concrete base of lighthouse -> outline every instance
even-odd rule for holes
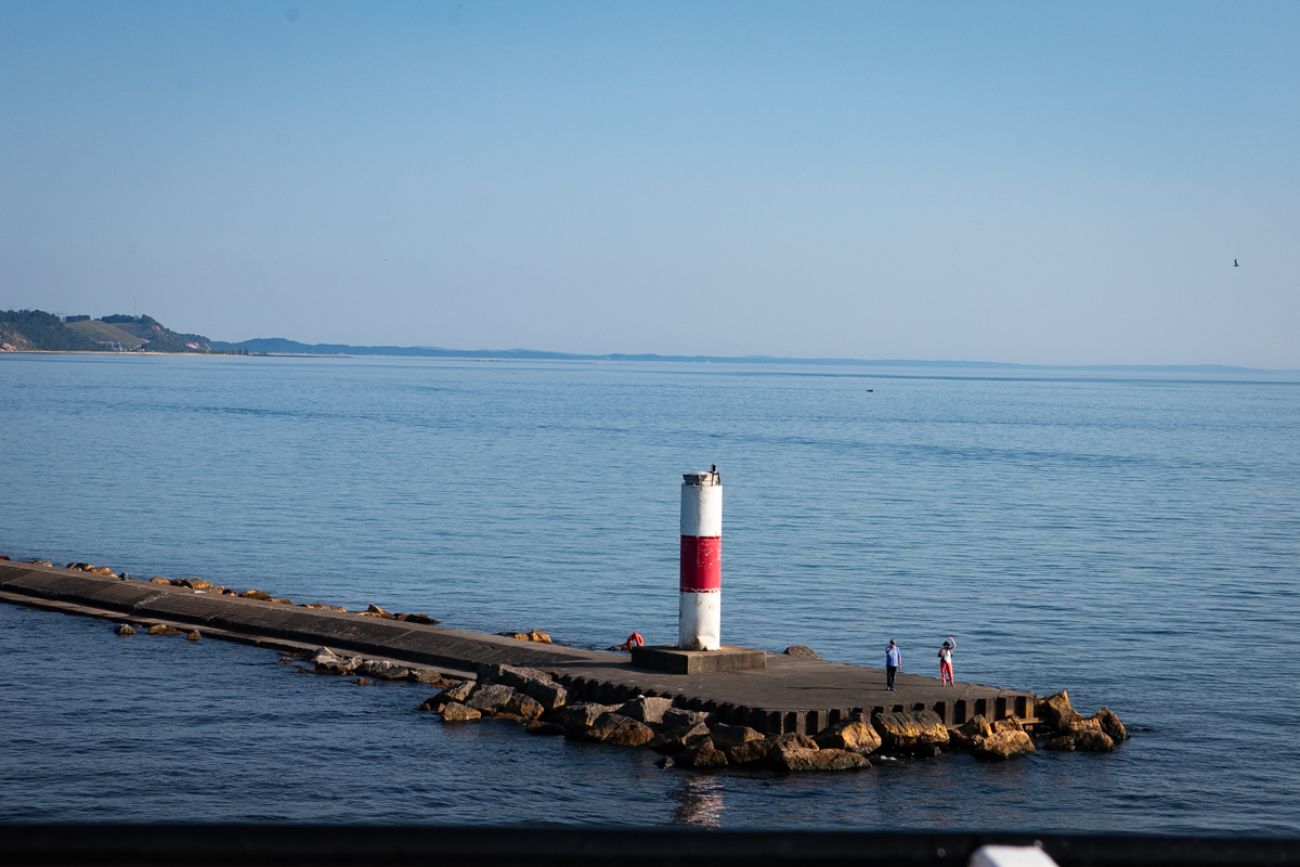
[[[723,646],[716,650],[698,651],[666,646],[644,646],[631,648],[631,660],[634,667],[676,674],[690,674],[715,672],[758,671],[766,670],[767,653],[761,650],[729,646]]]

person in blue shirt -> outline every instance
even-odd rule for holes
[[[896,691],[895,682],[896,675],[901,665],[901,651],[892,638],[885,650],[885,655],[887,678],[887,689],[890,691]]]

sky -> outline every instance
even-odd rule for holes
[[[997,361],[1058,364],[1221,364],[1300,369],[1300,3],[1290,2],[679,2],[243,2],[0,0],[0,309],[35,308],[66,314],[148,313],[174,329],[230,341],[275,336],[315,342],[569,351]]]

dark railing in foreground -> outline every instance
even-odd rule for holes
[[[516,864],[528,867],[648,867],[652,865],[707,865],[711,867],[783,865],[892,865],[966,865],[975,850],[986,844],[1038,845],[1062,867],[1150,865],[1300,865],[1300,838],[1096,835],[959,832],[713,831],[688,828],[626,829],[567,827],[503,827],[120,824],[0,824],[0,863],[6,867],[25,865],[239,865],[310,865],[314,867],[381,865],[447,865]]]

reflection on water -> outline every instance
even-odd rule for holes
[[[670,794],[678,803],[673,815],[673,824],[710,828],[719,828],[724,807],[722,781],[713,774],[694,773],[689,775],[682,775],[680,785]]]

